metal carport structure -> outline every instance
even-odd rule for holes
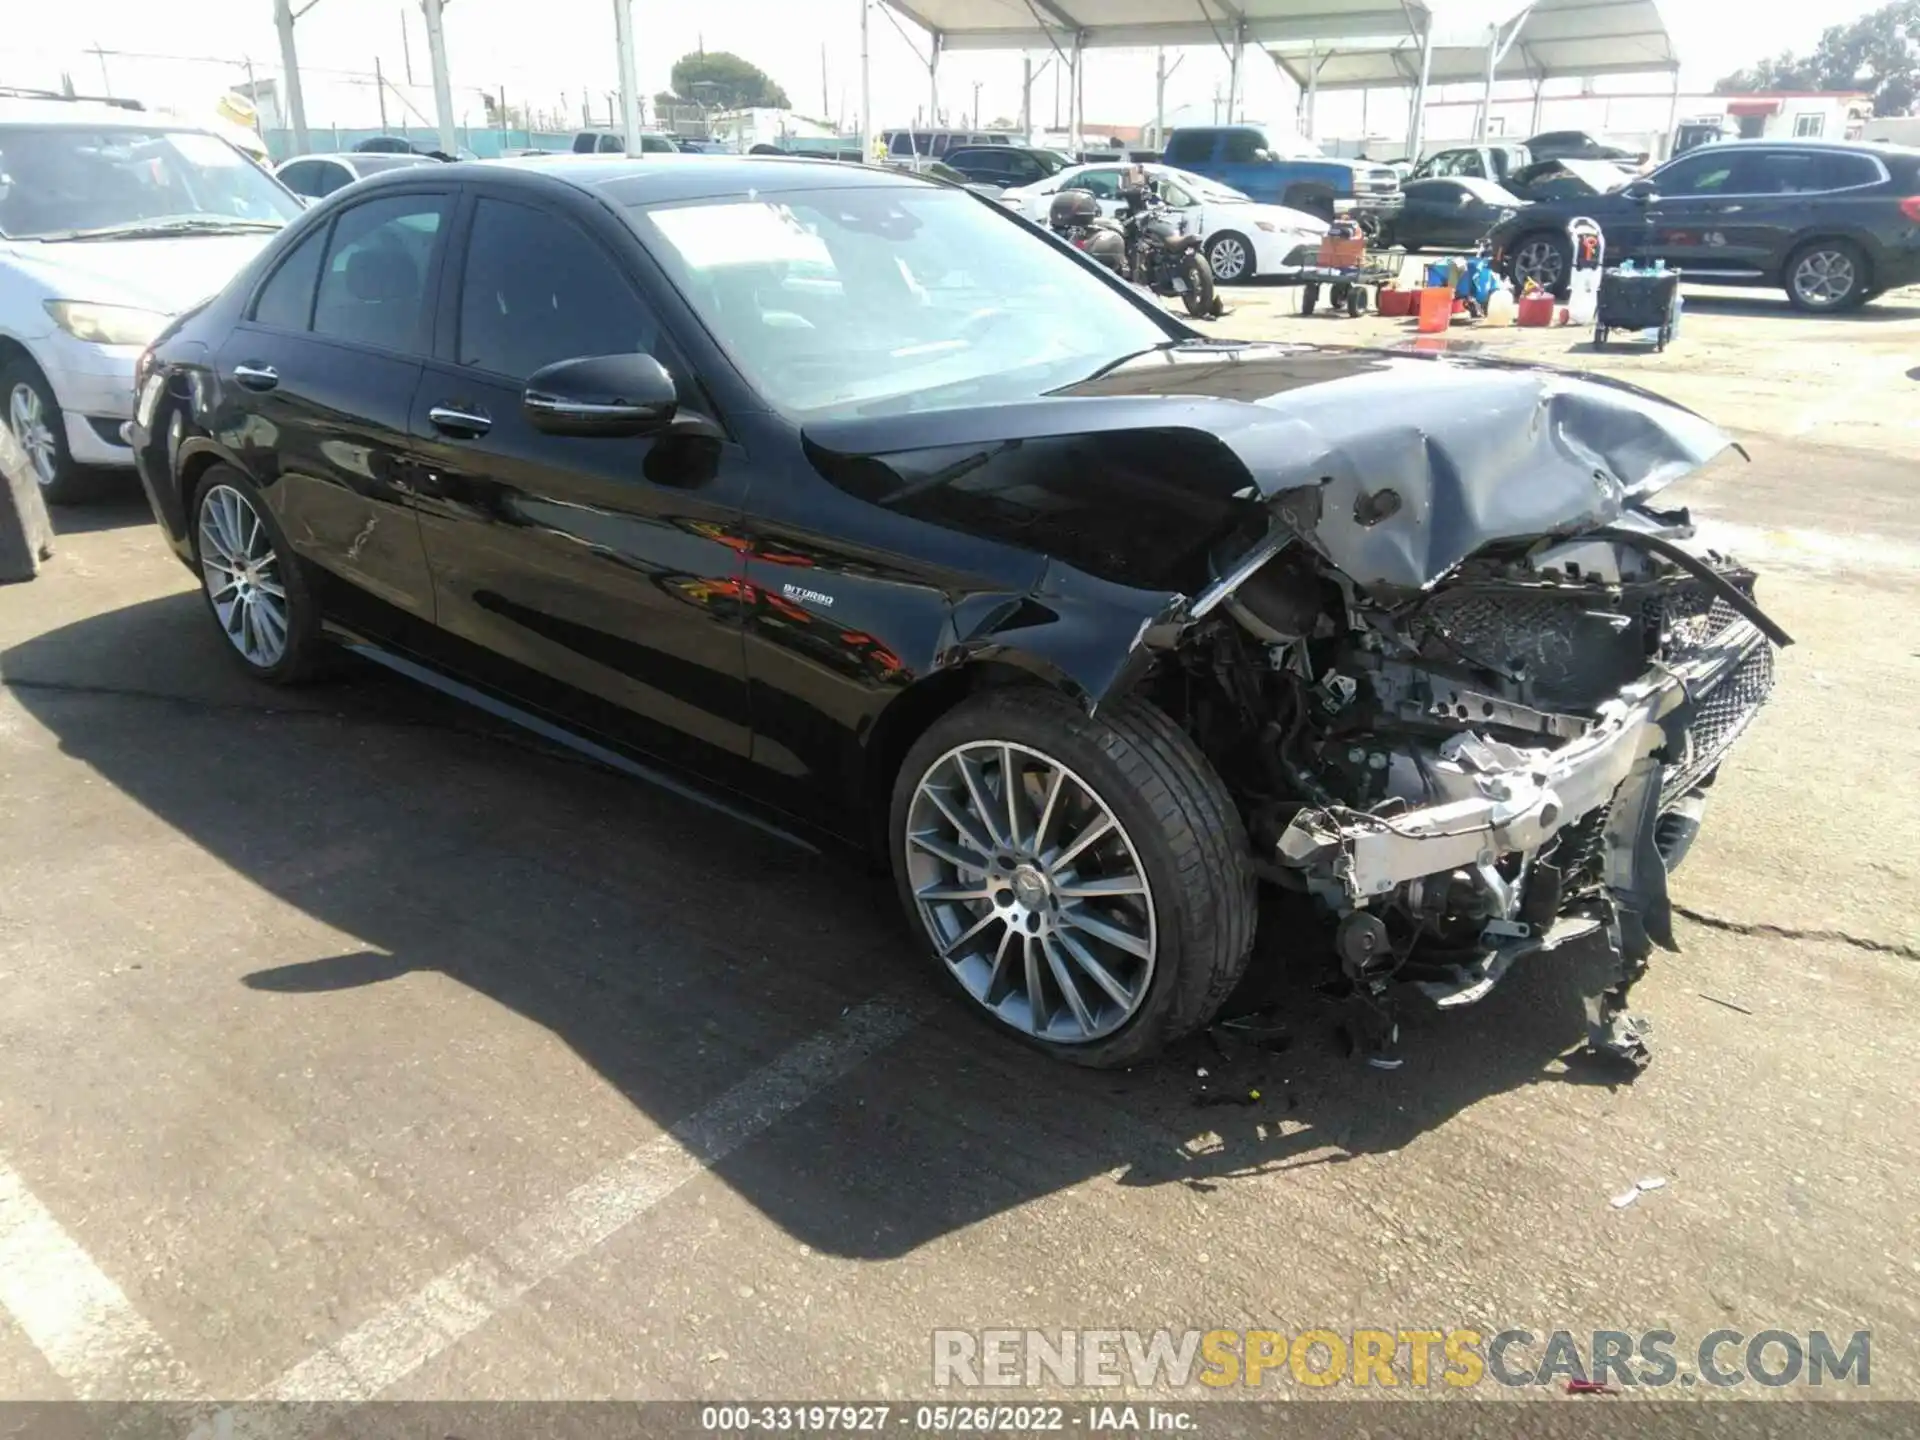
[[[1052,50],[1071,75],[1070,121],[1073,147],[1078,149],[1082,114],[1082,54],[1090,48],[1219,47],[1230,61],[1227,115],[1234,116],[1242,97],[1241,73],[1245,47],[1311,42],[1332,37],[1407,35],[1408,17],[1399,0],[863,0],[863,22],[868,3],[880,3],[925,31],[930,38],[929,87],[937,111],[939,56],[945,50]],[[871,118],[863,144],[871,151]],[[863,43],[863,96],[866,57]]]
[[[1073,147],[1080,143],[1083,53],[1089,48],[1217,46],[1230,58],[1227,116],[1235,117],[1242,97],[1241,71],[1246,45],[1258,45],[1309,96],[1326,89],[1411,87],[1415,93],[1410,149],[1417,153],[1427,88],[1434,84],[1481,81],[1487,88],[1481,126],[1498,79],[1527,80],[1538,88],[1553,77],[1672,72],[1678,101],[1678,62],[1655,0],[1295,0],[861,0],[883,4],[927,33],[930,96],[937,111],[939,57],[944,50],[1053,50],[1071,74],[1070,116]],[[863,43],[863,115],[866,57]],[[865,143],[871,150],[871,116]]]
[[[1654,73],[1670,74],[1678,101],[1678,58],[1655,0],[1445,0],[1413,1],[1397,30],[1369,36],[1319,37],[1305,44],[1285,43],[1268,46],[1272,60],[1311,98],[1320,90],[1410,88],[1415,94],[1409,140],[1410,156],[1419,152],[1426,91],[1433,85],[1478,83],[1484,87],[1476,134],[1483,138],[1496,82],[1521,81],[1533,86],[1536,130],[1544,84],[1555,78]]]

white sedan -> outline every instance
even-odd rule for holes
[[[1141,166],[1168,204],[1188,214],[1190,231],[1201,235],[1203,249],[1216,280],[1226,283],[1244,282],[1257,276],[1285,276],[1312,261],[1328,225],[1313,215],[1280,206],[1255,202],[1243,193],[1187,171],[1158,163]],[[1094,195],[1106,215],[1118,215],[1124,207],[1118,191],[1127,167],[1116,162],[1069,167],[1031,185],[1005,190],[1002,201],[1044,226],[1053,199],[1062,190],[1081,189]]]

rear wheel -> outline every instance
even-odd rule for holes
[[[312,677],[324,656],[318,616],[290,547],[257,491],[241,473],[222,464],[209,467],[195,492],[191,535],[207,607],[236,658],[252,676],[272,683],[295,684]]]
[[[1235,284],[1251,280],[1255,272],[1252,248],[1246,239],[1236,232],[1226,231],[1215,235],[1207,242],[1206,258],[1214,279],[1221,284]]]
[[[1206,259],[1197,248],[1188,252],[1180,264],[1179,273],[1185,284],[1183,300],[1188,313],[1196,318],[1211,315],[1215,299],[1214,277]]]
[[[1141,702],[1123,703],[1095,719],[1055,691],[1024,688],[981,695],[942,718],[913,746],[895,783],[890,826],[892,861],[902,904],[942,971],[975,1011],[1050,1054],[1084,1065],[1106,1067],[1133,1064],[1211,1020],[1245,969],[1253,937],[1256,897],[1242,822],[1217,774],[1167,715]]]
[[[1857,307],[1869,297],[1867,264],[1861,251],[1849,241],[1837,240],[1814,240],[1796,250],[1787,262],[1785,275],[1787,292],[1794,307],[1812,313],[1832,313]]]

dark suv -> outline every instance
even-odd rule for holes
[[[1703,283],[1784,288],[1795,307],[1820,313],[1850,309],[1889,289],[1920,282],[1920,150],[1864,143],[1739,141],[1699,147],[1609,194],[1534,204],[1491,233],[1497,263],[1519,286],[1529,279],[1563,294],[1569,267],[1568,220],[1586,214],[1602,225],[1608,259],[1661,260]]]
[[[971,182],[1013,188],[1038,183],[1068,166],[1070,160],[1059,152],[1024,146],[997,145],[962,147],[948,150],[943,162],[964,174]]]

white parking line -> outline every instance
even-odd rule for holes
[[[698,1111],[520,1225],[486,1250],[456,1265],[278,1378],[255,1396],[262,1401],[356,1402],[373,1398],[486,1323],[491,1317],[588,1252],[875,1053],[907,1033],[921,1017],[910,1003],[878,998],[854,1007],[834,1026],[802,1042]]]
[[[114,1283],[30,1192],[18,1174],[0,1158],[0,1301],[79,1400],[153,1400],[190,1399],[206,1394]]]

